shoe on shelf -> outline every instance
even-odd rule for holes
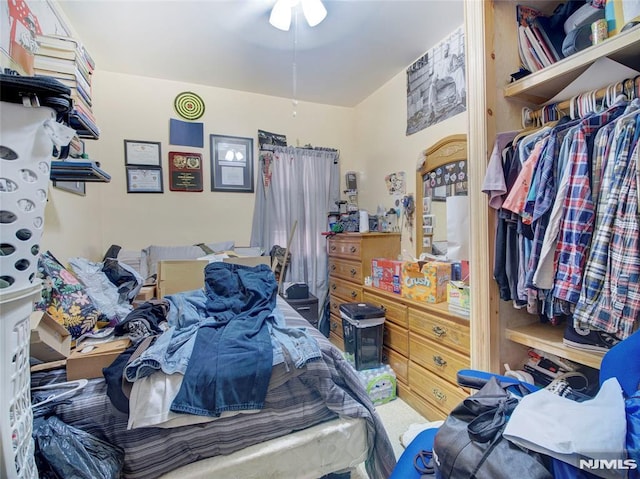
[[[596,352],[605,353],[620,341],[615,335],[601,331],[584,328],[575,328],[571,322],[568,322],[564,332],[563,344],[572,348]]]

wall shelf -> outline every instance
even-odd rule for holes
[[[100,168],[98,162],[85,161],[81,162],[71,161],[52,161],[51,166],[50,179],[54,181],[70,181],[93,182],[110,182],[111,176]]]
[[[547,324],[537,323],[511,328],[507,328],[505,331],[506,338],[517,343],[551,353],[564,358],[596,369],[600,368],[603,354],[592,352],[584,351],[568,347],[563,344],[563,340],[564,326],[554,326]]]
[[[606,57],[640,71],[640,25],[614,36],[600,44],[592,46],[575,54],[565,58],[545,68],[507,85],[503,91],[505,97],[521,100],[538,105],[545,103],[567,86],[592,65],[599,58]]]

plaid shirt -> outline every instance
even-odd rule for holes
[[[614,106],[600,113],[585,118],[572,132],[573,139],[569,153],[567,166],[570,170],[566,197],[556,199],[556,201],[563,201],[564,209],[560,223],[560,232],[555,252],[555,261],[557,265],[553,297],[573,303],[578,302],[582,285],[582,274],[587,251],[592,236],[595,211],[590,182],[591,164],[591,153],[593,149],[593,141],[599,129],[624,113],[627,104]]]
[[[536,196],[534,201],[528,200],[525,204],[524,211],[532,217],[531,227],[534,234],[525,274],[525,284],[527,288],[533,288],[533,276],[537,267],[546,229],[556,192],[557,177],[556,164],[564,137],[577,122],[573,121],[553,128],[543,149],[538,160],[534,174],[536,187],[535,191],[529,191]]]
[[[613,333],[622,340],[632,333],[634,324],[640,313],[640,254],[638,212],[638,196],[636,179],[638,158],[638,148],[633,143],[640,118],[637,112],[629,116],[622,118],[617,122],[611,148],[606,162],[602,185],[602,196],[589,257],[585,269],[583,281],[583,288],[574,312],[574,325]]]

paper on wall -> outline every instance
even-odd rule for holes
[[[448,196],[446,199],[447,223],[447,258],[451,261],[469,261],[469,243],[470,239],[469,216],[469,196]]]
[[[566,87],[550,100],[547,104],[556,103],[567,100],[579,94],[602,88],[608,85],[614,84],[629,78],[633,78],[639,74],[639,72],[606,57],[602,57],[597,60],[584,72]]]

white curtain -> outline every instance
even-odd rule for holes
[[[326,237],[321,234],[327,231],[327,214],[336,208],[335,201],[339,200],[339,174],[338,153],[334,150],[327,150],[286,147],[274,147],[271,151],[261,151],[259,161],[256,200],[251,239],[251,246],[259,246],[269,252],[275,244],[285,248],[292,229],[295,223],[296,227],[290,247],[291,261],[284,280],[308,284],[310,292],[318,298],[321,306],[328,290],[327,279],[328,260],[326,250]]]

